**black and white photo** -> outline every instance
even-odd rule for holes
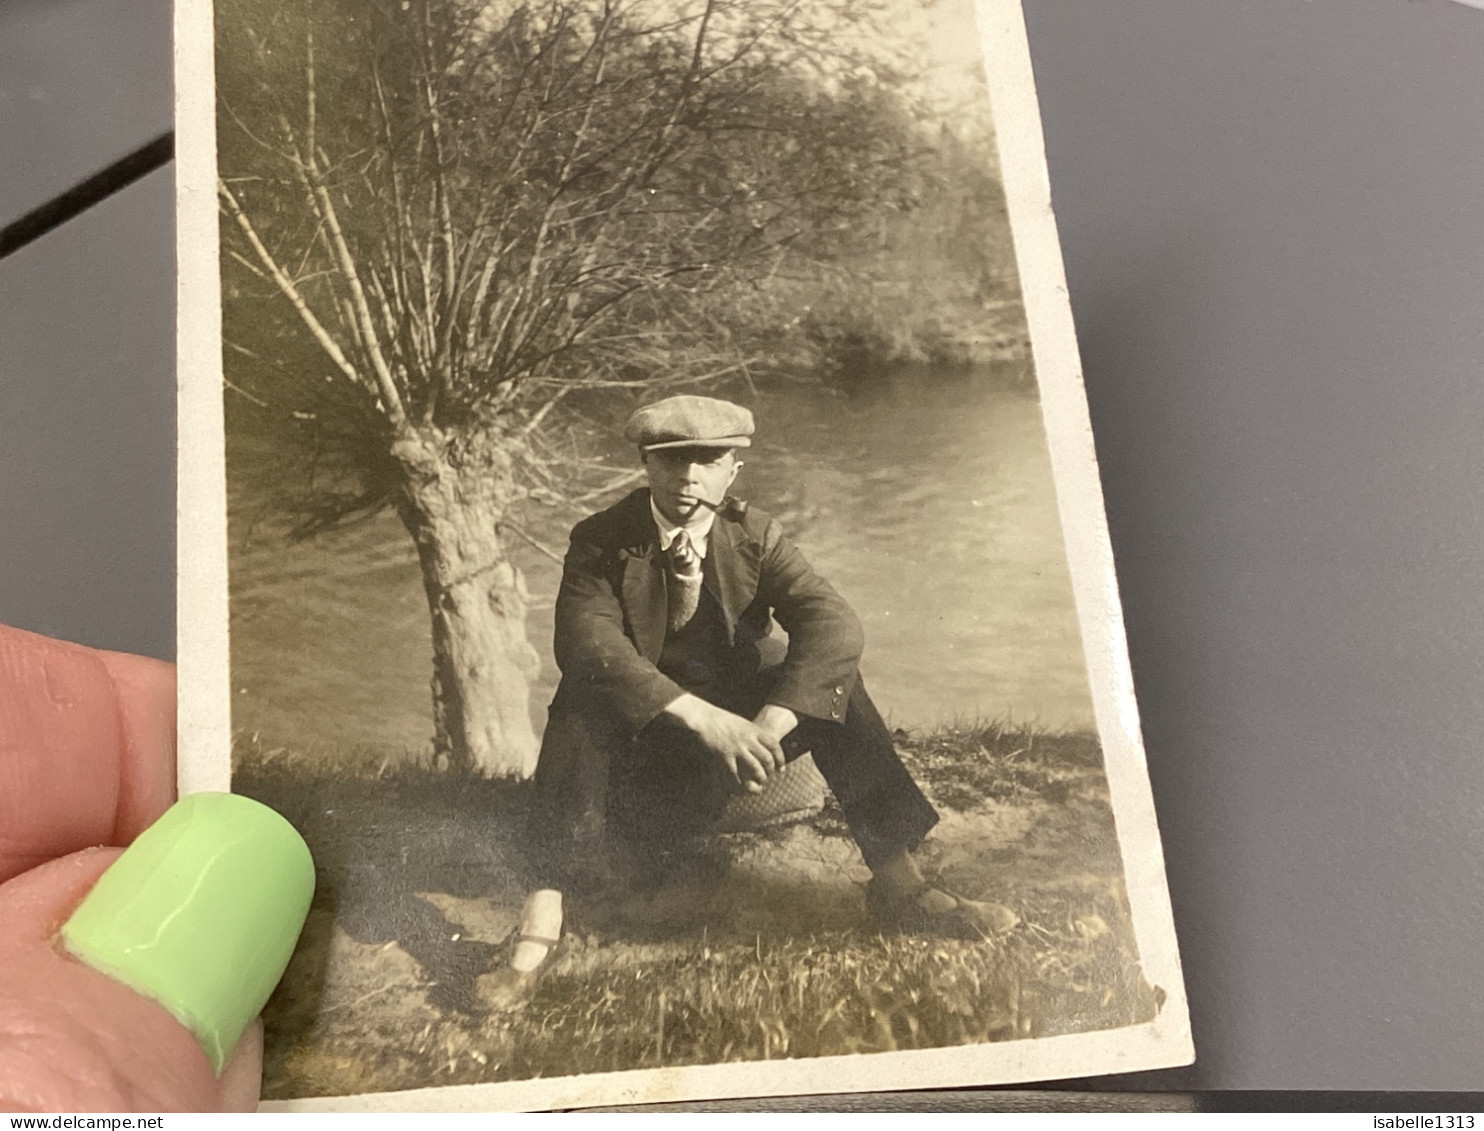
[[[179,6],[181,789],[230,788],[269,803],[299,828],[315,856],[318,890],[298,951],[266,1014],[265,1101],[292,1109],[547,1108],[708,1097],[1019,1082],[1186,1064],[1194,1056],[1045,170],[1025,33],[1012,0],[745,0],[188,0]]]

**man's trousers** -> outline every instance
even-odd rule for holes
[[[560,886],[573,852],[607,852],[605,840],[646,854],[709,830],[740,787],[717,756],[703,747],[691,732],[665,714],[636,734],[600,702],[579,702],[561,694],[552,705],[535,777],[534,842],[552,886]],[[861,682],[857,681],[842,722],[805,717],[781,743],[790,761],[808,751],[835,797],[868,866],[874,867],[899,849],[913,850],[938,820],[938,815],[901,762],[890,733]],[[705,698],[750,720],[763,707],[779,671],[769,667],[743,688]]]

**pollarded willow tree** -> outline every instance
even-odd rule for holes
[[[525,635],[527,592],[505,546],[511,508],[534,492],[576,494],[574,463],[544,437],[566,409],[596,389],[673,389],[747,371],[796,282],[848,276],[851,251],[872,238],[874,213],[907,206],[921,137],[894,76],[871,47],[870,13],[855,0],[546,0],[519,4],[450,0],[218,0],[218,135],[224,274],[255,277],[321,359],[265,384],[256,394],[326,422],[358,451],[369,486],[357,502],[393,504],[417,546],[432,623],[436,745],[454,764],[499,775],[528,775],[537,749],[527,690],[538,661]]]

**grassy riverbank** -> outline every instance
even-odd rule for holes
[[[526,884],[520,837],[528,787],[347,758],[333,770],[292,750],[239,746],[237,788],[276,806],[303,831],[315,852],[321,883],[308,928],[286,983],[268,1008],[267,1096],[332,1094],[699,1063],[939,1047],[1123,1026],[1152,1018],[1161,995],[1140,974],[1098,746],[1093,738],[976,726],[915,735],[897,732],[903,757],[942,811],[943,821],[919,853],[927,870],[965,895],[1008,902],[1026,923],[1006,939],[985,942],[882,932],[863,908],[864,870],[835,810],[781,830],[712,838],[679,854],[662,888],[643,897],[624,891],[568,907],[568,932],[526,1008],[493,1015],[481,1006],[477,981],[502,963]]]

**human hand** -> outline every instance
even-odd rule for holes
[[[244,797],[205,806],[237,815],[232,845],[222,823],[188,802],[171,809],[175,791],[174,668],[159,661],[83,648],[0,626],[0,1109],[23,1111],[251,1111],[257,1105],[262,1055],[261,1026],[241,1026],[257,1013],[280,973],[246,970],[237,956],[291,948],[308,907],[284,906],[277,877],[268,881],[266,923],[243,928],[231,905],[266,910],[258,895],[241,887],[244,850],[249,874],[262,875],[260,811],[297,838],[282,820]],[[123,944],[130,929],[147,931],[161,982],[149,979],[147,947]],[[234,874],[236,890],[223,894],[211,871]],[[226,1060],[218,1074],[205,1048]],[[256,990],[226,982],[257,982]],[[189,1030],[172,1012],[192,1019]],[[201,793],[191,801],[225,796]]]
[[[760,792],[769,775],[786,762],[779,740],[753,722],[687,693],[665,708],[690,729],[707,749],[720,759],[737,782],[748,792]]]
[[[755,725],[780,743],[789,734],[798,726],[798,716],[793,710],[776,704],[768,703],[763,706],[754,719]]]

